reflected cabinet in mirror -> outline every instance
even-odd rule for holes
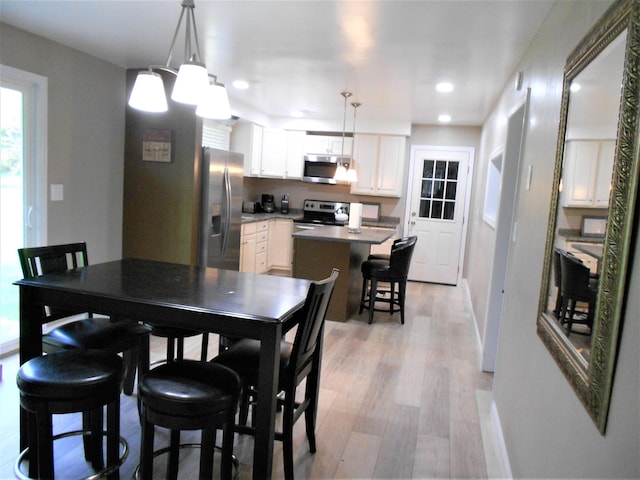
[[[640,0],[615,2],[570,55],[565,68],[558,145],[540,296],[537,331],[601,432],[605,433],[606,423],[625,302],[627,274],[632,236],[637,233],[634,223],[639,174],[638,121],[640,98]]]

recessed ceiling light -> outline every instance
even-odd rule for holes
[[[442,123],[447,123],[451,121],[451,116],[446,114],[442,114],[438,116],[438,121]]]
[[[575,92],[579,91],[581,89],[581,85],[579,83],[573,82],[572,82],[570,87],[570,91]]]
[[[454,87],[452,83],[446,82],[441,82],[436,85],[436,90],[441,93],[448,93],[452,91],[453,91]]]
[[[298,110],[295,110],[291,112],[291,116],[293,117],[300,118],[304,116],[304,114],[303,112]]]
[[[243,80],[234,80],[232,84],[234,88],[238,89],[239,90],[245,90],[249,88],[249,84],[247,81]]]

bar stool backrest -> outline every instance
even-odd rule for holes
[[[401,239],[400,241],[394,242],[391,252],[389,269],[392,277],[400,279],[407,277],[415,245],[417,241],[417,236],[412,236]]]

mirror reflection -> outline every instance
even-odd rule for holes
[[[600,273],[616,145],[616,138],[621,97],[626,37],[626,30],[616,38],[576,76],[571,80],[564,148],[564,153],[551,272],[547,313],[553,318],[584,360],[588,362],[591,350],[591,341],[598,293],[600,286]]]

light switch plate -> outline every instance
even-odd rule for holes
[[[63,184],[51,184],[50,187],[50,195],[51,201],[63,201],[64,197],[64,189]]]

